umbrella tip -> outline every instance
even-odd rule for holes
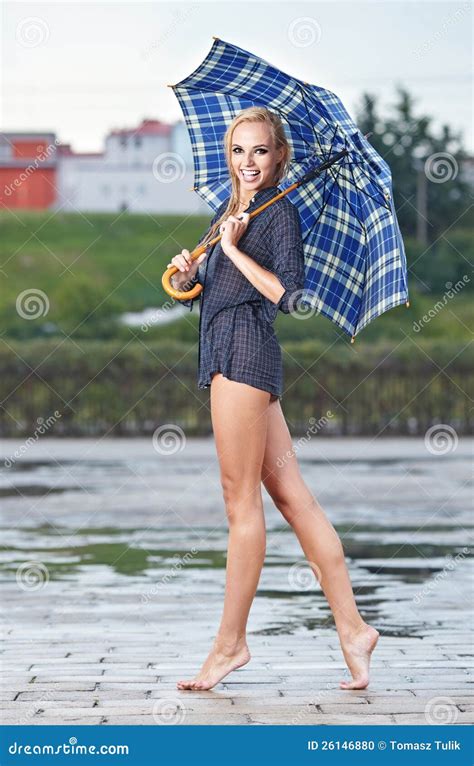
[[[173,88],[175,86],[172,84],[167,84],[167,87],[169,87]]]
[[[409,307],[410,306],[410,302],[408,299],[406,302],[406,307]]]
[[[354,334],[351,338],[351,344],[355,342],[355,337]]]
[[[213,36],[211,37],[215,40],[219,40],[221,38],[215,37],[217,36]]]

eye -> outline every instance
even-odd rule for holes
[[[256,152],[262,152],[264,154],[268,153],[266,152],[268,151],[264,148],[258,148],[257,147]]]
[[[239,152],[241,151],[240,147],[234,147],[233,150],[234,154],[235,152]]]

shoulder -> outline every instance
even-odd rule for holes
[[[269,224],[271,229],[279,231],[287,229],[295,229],[300,230],[301,224],[299,212],[296,206],[286,196],[281,198],[266,209],[270,212],[269,219]]]

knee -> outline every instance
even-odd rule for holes
[[[259,479],[252,480],[251,478],[246,479],[242,476],[238,477],[227,477],[221,477],[221,483],[224,501],[227,507],[236,507],[248,504],[254,505],[256,499],[261,498],[261,483]]]

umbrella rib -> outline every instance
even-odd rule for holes
[[[305,93],[304,88],[300,87],[302,98],[306,111],[309,122],[313,130],[316,139],[319,144],[319,139],[317,134],[315,130],[311,115],[306,102]],[[320,115],[318,114],[319,118],[325,122],[328,127],[331,127],[331,124],[324,115]],[[337,131],[337,124],[335,130],[335,135]],[[333,139],[334,141],[334,136]],[[320,148],[321,150],[321,145]]]
[[[373,183],[377,183],[374,179],[370,177],[370,176],[362,165],[358,163],[351,159],[348,159],[348,165],[352,166],[356,166],[360,171],[365,174],[368,181]],[[389,210],[390,208],[388,204],[385,199],[385,197],[382,193],[383,201],[384,202],[380,202],[380,200],[373,196],[368,192],[364,189],[359,189],[374,201],[381,205],[385,207]],[[354,176],[353,178],[355,185],[356,183]]]
[[[329,191],[327,198],[324,202],[317,220],[318,221],[323,212],[329,198],[329,196],[337,182],[339,175],[344,164],[344,160],[335,167],[332,166],[326,169],[333,180],[333,183]],[[367,234],[366,229],[363,223],[359,218],[349,199],[347,198],[345,190],[339,185],[338,187],[348,206],[352,212],[355,218],[360,225],[365,238],[367,240]],[[336,127],[332,141],[333,144],[337,131]],[[355,186],[355,181],[353,177],[354,184]],[[332,143],[330,148],[332,149]],[[357,186],[356,191],[358,192]],[[336,174],[335,176],[333,170]]]
[[[308,119],[313,129],[314,134],[317,142],[318,142],[321,153],[323,154],[320,143],[318,135],[314,129],[314,126],[311,120],[311,116],[307,106],[304,89],[302,87],[300,88],[303,102],[307,113]],[[361,170],[366,176],[369,181],[373,180],[368,174],[366,170],[362,166],[358,166]],[[375,198],[364,190],[360,190],[371,198],[374,202],[378,202],[380,205],[380,201]],[[337,132],[337,124],[334,129],[334,134],[331,142],[333,145]],[[390,209],[389,208],[384,197],[382,204],[386,209]],[[347,157],[347,163],[352,164],[353,160]],[[355,179],[352,173],[353,180],[355,185]],[[325,120],[324,116],[321,116],[321,119]]]
[[[353,171],[353,166],[358,167],[364,173],[364,169],[359,165],[351,160],[348,163],[349,167],[353,180],[354,185],[357,189],[358,193],[360,192],[364,194],[369,198],[382,207],[385,207],[390,213],[390,206],[383,196],[383,202],[380,201],[380,198],[377,198],[364,189],[359,187],[355,179]],[[371,180],[369,176],[369,181]]]
[[[295,126],[294,125],[290,126],[290,124],[286,116],[282,111],[281,113],[281,108],[274,108],[275,111],[278,112],[279,116],[285,120],[290,127],[290,128],[294,130]],[[306,139],[297,129],[297,133],[298,132],[301,139],[308,147],[313,148],[312,144],[308,141]]]
[[[345,189],[339,185],[339,188],[348,206],[352,212],[355,218],[360,225],[362,230],[364,234],[365,239],[367,239],[367,232],[364,223],[360,220],[356,211],[349,199],[347,198]],[[341,163],[337,169],[338,175],[344,163]],[[354,182],[355,190],[358,195],[359,190],[355,184],[355,180]],[[329,170],[332,176],[332,168],[329,168]],[[333,180],[336,184],[337,177]]]
[[[329,197],[336,183],[337,178],[332,180],[334,181],[333,182],[331,188],[327,190],[327,195],[322,204],[318,216],[315,220],[315,225],[317,224],[320,219],[329,200]],[[325,181],[326,187],[325,185],[325,190],[326,192],[327,185]],[[337,172],[341,171],[340,170],[340,165],[339,167]]]

